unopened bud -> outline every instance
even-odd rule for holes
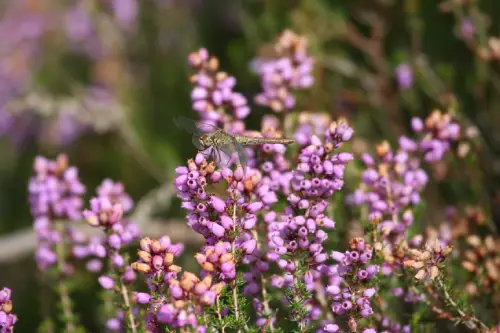
[[[152,270],[150,265],[145,263],[144,263],[135,262],[131,264],[132,269],[136,270],[137,271],[144,273],[150,273],[151,271]]]
[[[233,255],[231,253],[227,253],[223,255],[222,255],[219,260],[222,263],[228,262],[233,260]]]
[[[476,269],[476,265],[471,262],[467,261],[463,261],[461,264],[464,269],[470,272],[474,272]]]
[[[426,275],[426,273],[424,269],[420,269],[415,276],[415,279],[419,280],[419,281],[424,279]]]
[[[445,248],[441,250],[440,254],[442,255],[440,256],[446,257],[452,252],[453,248],[450,246],[449,246],[445,247]]]
[[[184,308],[185,306],[185,301],[181,300],[176,300],[173,304],[175,308],[180,309]]]
[[[419,269],[423,267],[424,265],[425,264],[421,261],[417,261],[413,263],[412,266],[415,269]]]
[[[140,240],[140,246],[143,251],[149,252],[151,251],[150,246],[151,242],[152,242],[150,238],[149,237],[145,237]]]
[[[407,267],[412,267],[415,262],[415,260],[405,260],[403,263],[404,266]]]
[[[162,248],[160,243],[156,240],[152,241],[152,242],[150,246],[152,252],[154,253],[158,253],[162,251]]]
[[[150,263],[152,259],[151,254],[147,252],[140,250],[139,249],[138,254],[139,258],[146,263]]]
[[[163,263],[165,267],[168,267],[173,264],[174,260],[174,256],[173,253],[169,252],[167,252],[164,257]]]
[[[9,300],[3,304],[2,305],[1,307],[2,311],[3,311],[8,314],[9,313],[11,312],[13,308],[12,302],[13,301]]]
[[[430,277],[433,281],[437,276],[438,278],[438,276],[440,272],[439,268],[437,266],[433,265],[430,270]]]
[[[206,262],[201,265],[204,270],[208,272],[212,272],[216,269],[215,268],[213,264],[209,262]]]
[[[225,283],[221,282],[220,282],[216,284],[209,289],[213,291],[218,295],[220,295],[220,294],[225,285]]]
[[[175,272],[177,273],[181,271],[183,269],[179,266],[177,265],[171,265],[168,267],[168,271],[171,272]]]
[[[206,285],[208,287],[210,287],[212,284],[213,279],[211,275],[208,275],[200,282]]]
[[[473,247],[479,247],[481,244],[481,240],[479,236],[475,235],[470,235],[466,240],[468,244],[472,246]]]

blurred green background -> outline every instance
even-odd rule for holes
[[[82,181],[88,188],[87,199],[95,192],[95,187],[106,177],[123,182],[127,190],[136,201],[153,189],[173,179],[173,169],[195,153],[188,134],[173,126],[172,117],[182,114],[195,119],[198,115],[191,110],[188,54],[204,46],[219,59],[223,70],[236,77],[237,87],[250,101],[259,90],[259,78],[249,69],[252,59],[264,53],[276,36],[288,28],[308,38],[311,53],[316,59],[316,83],[312,89],[299,94],[298,110],[324,111],[335,117],[346,116],[355,130],[357,153],[372,148],[371,144],[386,139],[395,142],[398,136],[408,132],[411,116],[427,116],[435,108],[447,108],[452,97],[457,101],[459,115],[465,122],[478,128],[482,147],[479,161],[473,161],[472,168],[442,166],[451,180],[430,186],[426,195],[432,199],[427,213],[430,223],[440,217],[431,209],[446,204],[491,203],[493,216],[498,224],[497,198],[500,181],[500,142],[499,119],[500,85],[497,61],[483,61],[476,51],[488,47],[488,38],[499,34],[500,1],[465,1],[462,6],[456,1],[411,0],[343,1],[320,0],[226,1],[176,0],[138,1],[137,18],[123,28],[103,1],[83,1],[91,8],[96,35],[106,47],[100,55],[78,49],[66,38],[68,13],[76,4],[58,1],[10,0],[0,4],[0,36],[24,29],[40,15],[50,28],[29,40],[37,48],[22,67],[30,74],[13,95],[0,90],[1,103],[21,101],[20,113],[4,127],[0,141],[0,234],[4,237],[31,227],[32,220],[27,199],[27,187],[35,155],[53,157],[60,152],[68,153],[72,165],[78,166]],[[121,107],[112,112],[109,102],[103,102],[102,110],[92,115],[78,135],[72,140],[54,140],[51,123],[59,121],[57,112],[41,112],[40,102],[26,108],[26,96],[37,92],[49,99],[72,99],[85,88],[97,85],[102,86]],[[40,320],[39,305],[53,301],[53,297],[40,295],[32,255],[0,262],[0,285],[14,288],[15,311],[21,317],[15,332],[34,332]],[[85,315],[84,322],[92,332],[97,332],[93,310],[98,300],[89,297],[88,291],[97,288],[95,283],[85,277],[75,292],[77,306]],[[399,89],[394,69],[401,64],[409,64],[413,69],[414,83],[410,89]],[[2,67],[17,52],[28,52],[18,44],[0,39]],[[271,111],[253,106],[246,126],[258,130],[262,116]],[[160,213],[164,220],[183,216],[175,198],[169,209]],[[473,22],[474,31],[471,38],[462,36],[466,19]],[[113,112],[118,112],[119,120],[110,127],[104,125]],[[8,76],[1,73],[0,86],[12,84]],[[347,182],[347,191],[354,189],[358,181]],[[71,18],[72,24],[80,24],[76,18]]]

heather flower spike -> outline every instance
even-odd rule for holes
[[[4,288],[0,290],[0,332],[5,333],[10,333],[14,332],[14,327],[18,319],[16,315],[13,312],[13,304],[11,298],[12,291],[8,288]]]

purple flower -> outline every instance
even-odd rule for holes
[[[413,71],[411,67],[407,64],[400,64],[395,68],[397,82],[399,87],[403,90],[411,88],[413,84],[414,79],[413,75]]]
[[[84,6],[80,4],[75,6],[68,11],[66,15],[66,30],[68,38],[74,42],[80,42],[92,36],[93,32],[93,28],[89,14],[86,10]]]
[[[217,212],[222,213],[226,210],[226,205],[224,201],[216,196],[212,196],[210,199],[210,204]]]
[[[112,0],[111,3],[114,14],[116,19],[121,26],[126,27],[132,25],[135,21],[137,17],[138,13],[138,0]]]
[[[123,184],[116,182],[116,183],[109,179],[105,179],[97,188],[96,190],[98,197],[106,198],[113,204],[120,204],[122,208],[124,213],[128,213],[132,209],[134,204],[132,199],[125,191]]]
[[[117,223],[121,220],[123,213],[123,209],[120,203],[112,204],[108,197],[95,197],[90,200],[91,210],[83,210],[83,215],[86,221],[92,226],[98,226],[109,227]]]
[[[340,327],[336,324],[328,324],[322,329],[326,332],[330,333],[334,333],[339,332]]]
[[[134,297],[137,303],[138,302],[140,304],[147,304],[149,303],[151,299],[151,295],[147,293],[146,293],[138,292],[140,293],[135,293]]]
[[[464,17],[460,23],[459,36],[466,41],[472,41],[476,33],[476,30],[475,25],[473,19],[469,17]]]
[[[12,291],[8,288],[4,287],[1,291],[0,289],[0,304],[6,303],[6,302],[10,301]]]
[[[112,318],[106,321],[106,327],[110,330],[115,331],[119,331],[121,327],[121,320],[117,318]]]
[[[101,286],[103,288],[107,290],[113,289],[115,284],[114,279],[108,276],[100,276],[98,279],[99,283]]]

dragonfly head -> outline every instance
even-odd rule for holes
[[[210,135],[208,134],[202,134],[199,139],[200,145],[203,151],[204,150],[208,148],[213,145],[213,141]]]

